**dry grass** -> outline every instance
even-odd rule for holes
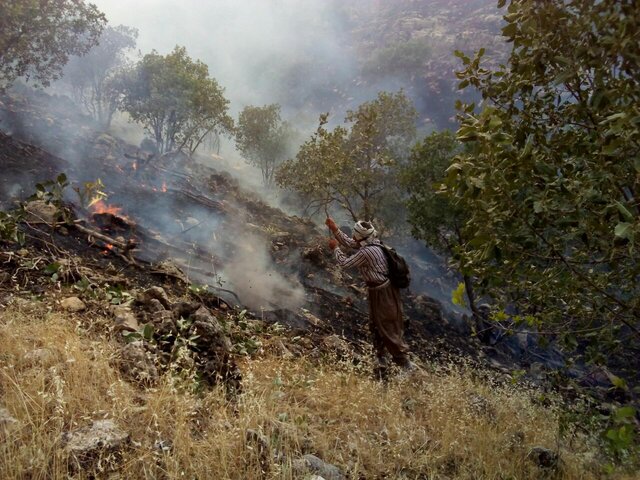
[[[532,445],[558,449],[558,410],[553,405],[541,406],[532,401],[536,393],[519,388],[490,386],[461,371],[432,372],[383,384],[370,379],[368,373],[336,362],[304,359],[286,360],[267,354],[242,363],[244,392],[235,406],[228,405],[223,391],[215,390],[201,395],[177,391],[175,382],[167,376],[159,387],[142,391],[123,380],[111,364],[118,346],[79,327],[74,318],[58,313],[10,309],[0,312],[0,402],[20,423],[5,432],[0,447],[0,479],[35,479],[68,478],[70,474],[60,441],[63,432],[97,419],[111,418],[131,434],[132,443],[118,463],[103,461],[98,478],[108,478],[107,471],[117,464],[118,478],[279,479],[303,478],[292,473],[291,461],[304,453],[312,453],[340,467],[352,479],[538,479],[543,474],[525,457]],[[570,450],[559,446],[563,461],[559,479],[596,479],[593,448],[575,443]],[[270,453],[263,455],[259,445],[246,439],[248,428],[263,434],[269,443]],[[28,353],[40,347],[54,353],[48,357],[30,361]]]

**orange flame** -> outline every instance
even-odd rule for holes
[[[104,247],[105,249],[100,252],[103,255],[108,255],[111,250],[113,249],[113,246],[114,245],[106,243]]]
[[[108,213],[114,215],[121,216],[122,209],[123,208],[105,204],[101,199],[90,207],[91,211],[96,214],[101,214]]]

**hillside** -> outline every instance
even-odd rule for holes
[[[485,345],[469,335],[471,328],[429,296],[409,291],[404,296],[410,346],[420,371],[407,378],[392,372],[382,383],[373,376],[363,291],[352,274],[336,270],[323,233],[311,222],[285,214],[239,186],[232,176],[175,154],[157,158],[114,137],[93,131],[90,122],[66,107],[64,99],[23,92],[2,97],[3,126],[9,134],[0,135],[0,157],[5,173],[0,182],[1,201],[5,209],[31,193],[34,184],[65,172],[68,178],[40,186],[42,200],[28,202],[19,223],[26,244],[3,243],[0,252],[0,330],[4,368],[1,382],[3,415],[2,478],[75,477],[118,475],[122,478],[310,478],[314,473],[323,478],[536,478],[553,473],[563,478],[596,478],[604,461],[590,431],[577,430],[567,419],[567,402],[540,375],[540,368],[558,361],[557,352],[537,350],[526,335]],[[82,200],[83,182],[94,182],[101,177],[109,197],[90,208]],[[580,412],[581,398],[569,390],[575,412]]]

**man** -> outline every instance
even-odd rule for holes
[[[394,362],[405,370],[413,370],[417,367],[409,360],[408,353],[409,349],[403,338],[404,324],[399,290],[391,285],[388,275],[388,263],[375,229],[371,222],[359,221],[353,227],[353,239],[340,230],[331,218],[327,218],[326,224],[336,238],[328,240],[330,248],[335,251],[335,257],[339,266],[343,268],[356,267],[365,281],[368,288],[368,298],[370,327],[380,370],[384,370],[387,365],[385,350],[389,352]],[[338,243],[345,247],[358,250],[353,255],[348,256],[338,247]]]

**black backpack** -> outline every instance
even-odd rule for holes
[[[389,279],[392,285],[397,288],[408,288],[411,280],[409,267],[405,259],[400,255],[393,248],[383,244],[380,244],[381,248],[386,257],[389,269]]]

